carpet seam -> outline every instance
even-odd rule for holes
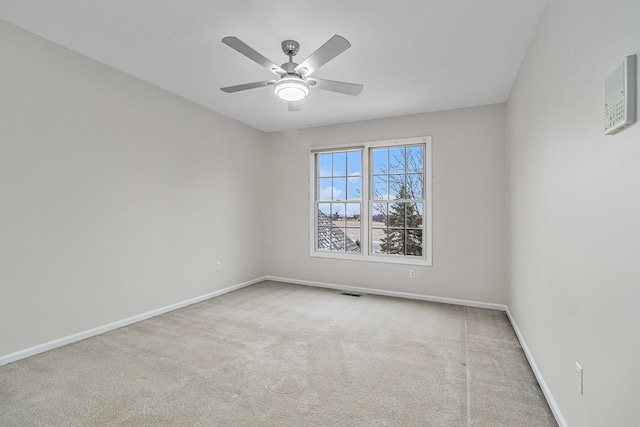
[[[469,427],[471,426],[470,413],[470,396],[469,373],[468,346],[468,331],[467,312],[467,308],[463,306],[464,332],[464,352],[465,374],[465,379],[466,397],[465,395],[466,405],[465,409],[466,411],[466,426]]]

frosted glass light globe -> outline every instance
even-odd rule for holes
[[[309,84],[297,76],[285,76],[276,82],[274,86],[274,91],[278,97],[286,101],[298,101],[303,99],[309,94]]]

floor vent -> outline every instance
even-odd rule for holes
[[[354,297],[358,297],[362,296],[362,294],[354,293],[344,291],[340,293],[342,294],[341,295],[349,296]]]

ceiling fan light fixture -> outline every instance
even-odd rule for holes
[[[309,93],[309,84],[298,76],[286,76],[277,81],[274,86],[274,91],[278,97],[286,101],[298,101],[304,99]]]

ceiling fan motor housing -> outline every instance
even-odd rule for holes
[[[288,73],[285,75],[297,75],[299,74],[295,72],[295,68],[299,65],[297,63],[293,62],[287,62],[283,64],[282,64],[281,68]]]

